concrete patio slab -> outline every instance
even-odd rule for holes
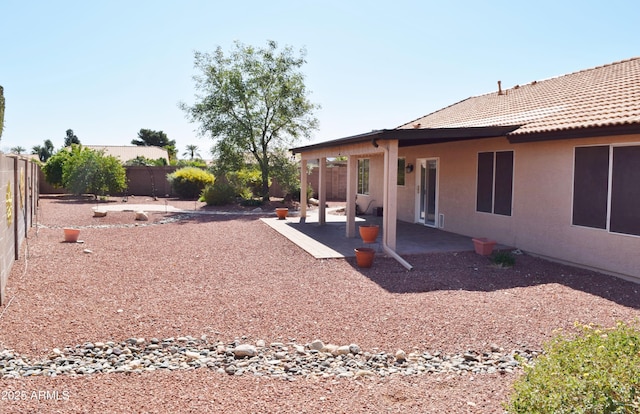
[[[325,225],[319,225],[316,212],[310,213],[302,223],[299,217],[289,217],[285,220],[279,220],[275,217],[263,218],[261,220],[316,258],[334,258],[355,257],[354,248],[366,246],[359,237],[346,238],[346,216],[332,214],[328,211]],[[474,250],[472,238],[417,224],[397,221],[397,243],[396,252],[401,255],[423,254],[437,252],[447,252],[470,251]],[[376,243],[366,245],[380,254],[384,254],[381,244],[382,236],[382,217],[372,216],[358,216],[356,223],[356,228],[362,224],[379,224],[381,230]],[[496,245],[496,249],[504,249],[508,246]]]

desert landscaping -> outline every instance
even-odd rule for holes
[[[2,377],[2,412],[287,412],[452,412],[501,413],[515,379],[523,372],[514,355],[533,359],[557,330],[572,331],[576,322],[612,326],[618,321],[634,322],[640,315],[639,286],[625,280],[524,255],[518,256],[514,268],[500,268],[472,251],[411,256],[415,269],[409,272],[391,258],[379,257],[371,269],[358,269],[354,258],[316,260],[258,219],[275,215],[267,209],[261,214],[216,214],[201,203],[145,198],[127,201],[171,206],[200,213],[150,212],[148,221],[135,221],[133,212],[110,212],[105,218],[91,215],[96,202],[68,197],[41,198],[37,226],[33,227],[8,280],[7,302],[0,315],[0,373]],[[81,243],[63,243],[62,227],[79,226]]]

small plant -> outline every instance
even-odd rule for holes
[[[509,413],[636,413],[640,412],[640,331],[620,321],[615,328],[607,329],[586,325],[577,325],[582,331],[575,339],[558,335],[545,346],[545,354],[539,357],[533,365],[525,365],[525,374],[514,383],[514,391],[505,407]]]
[[[493,263],[500,267],[513,267],[515,264],[515,258],[510,252],[504,251],[499,251],[494,253],[491,259]]]
[[[240,203],[243,206],[252,207],[256,207],[260,206],[264,203],[262,199],[254,198],[243,198]]]
[[[214,177],[211,173],[199,168],[191,167],[187,167],[174,171],[176,172],[166,175],[174,190],[180,198],[189,199],[197,199],[204,190],[206,186],[214,183]]]

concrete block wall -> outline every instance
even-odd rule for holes
[[[6,296],[6,287],[13,264],[19,257],[21,246],[28,234],[28,229],[37,222],[37,211],[39,191],[39,167],[33,162],[26,158],[0,154],[0,195],[2,196],[0,224],[0,305],[6,304],[8,300]]]

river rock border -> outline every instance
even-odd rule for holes
[[[527,350],[516,350],[505,352],[494,344],[489,352],[466,352],[448,356],[440,352],[406,352],[400,349],[393,354],[376,350],[364,351],[356,344],[342,346],[326,344],[319,340],[303,345],[294,342],[266,344],[263,340],[256,341],[254,345],[237,340],[228,343],[208,341],[206,335],[198,339],[188,336],[175,338],[157,339],[131,338],[121,343],[109,342],[86,343],[72,347],[54,348],[47,357],[32,360],[11,350],[0,351],[0,376],[4,379],[38,376],[76,375],[80,376],[98,373],[138,373],[159,370],[185,370],[205,367],[223,373],[236,376],[247,375],[261,376],[291,380],[298,378],[345,378],[386,377],[392,375],[413,375],[442,373],[471,374],[512,373],[524,363],[531,363],[540,352]]]

